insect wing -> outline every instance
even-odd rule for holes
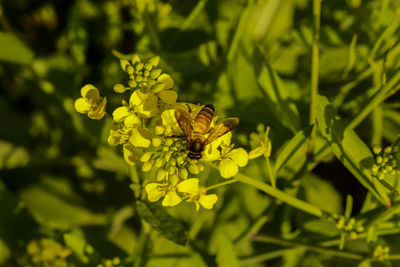
[[[237,118],[226,118],[217,123],[210,131],[210,133],[207,139],[204,144],[204,146],[210,143],[216,139],[224,135],[233,129],[238,125],[239,121],[239,119]]]
[[[182,109],[178,108],[175,111],[175,117],[180,127],[188,139],[191,139],[192,133],[193,132],[192,127],[192,118],[190,114],[186,111]]]

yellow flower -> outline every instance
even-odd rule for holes
[[[89,118],[98,120],[104,117],[105,113],[105,108],[107,101],[105,97],[103,98],[101,97],[97,88],[91,84],[87,84],[81,88],[81,98],[77,99],[74,104],[75,110],[83,114],[88,114]]]
[[[218,199],[217,195],[213,194],[206,195],[206,191],[204,187],[199,186],[199,179],[195,178],[192,178],[184,180],[177,185],[177,190],[182,193],[188,198],[187,202],[193,202],[196,206],[196,211],[198,211],[200,207],[200,205],[206,209],[212,209]]]
[[[158,201],[160,198],[164,197],[163,201],[162,202],[162,206],[175,206],[179,204],[182,200],[178,195],[176,192],[176,187],[179,181],[179,179],[177,175],[170,175],[168,179],[168,182],[164,183],[150,183],[145,186],[145,188],[147,195],[149,201],[154,202]]]
[[[251,138],[254,142],[259,144],[260,145],[249,152],[249,159],[253,159],[262,156],[266,157],[270,157],[271,151],[272,146],[268,136],[270,128],[268,126],[264,132],[264,127],[263,125],[259,125],[258,130],[259,130],[259,134],[253,133],[250,135]]]
[[[220,173],[223,178],[229,178],[235,176],[238,172],[238,167],[244,167],[248,162],[249,157],[247,152],[242,148],[233,149],[233,145],[231,146],[223,146],[221,159],[223,159],[219,162],[218,166]]]

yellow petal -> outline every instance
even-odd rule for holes
[[[180,192],[186,193],[194,195],[198,193],[199,189],[199,179],[195,178],[191,178],[180,182],[177,186],[177,190]]]
[[[141,124],[141,120],[133,113],[124,119],[124,125],[128,128],[132,128],[139,127]]]
[[[141,106],[140,106],[136,109],[137,113],[143,117],[148,118],[152,117],[156,115],[158,111],[158,99],[154,94],[150,93],[149,93],[147,98]]]
[[[248,156],[250,160],[251,159],[257,158],[263,155],[265,150],[266,149],[262,146],[258,147],[250,151]]]
[[[105,110],[106,105],[107,101],[106,97],[104,97],[101,102],[95,110],[91,111],[89,111],[88,116],[88,117],[92,119],[96,119],[99,120],[103,118],[106,113]]]
[[[113,126],[110,130],[110,134],[108,138],[108,143],[113,146],[114,146],[118,145],[122,143],[122,139],[120,134],[119,131],[119,127],[117,126]]]
[[[200,204],[206,209],[212,209],[216,202],[217,202],[218,198],[216,194],[211,194],[207,195],[201,195],[199,199]]]
[[[225,158],[220,162],[218,167],[221,175],[224,178],[228,178],[232,177],[238,173],[238,167],[236,163],[232,160],[228,158]]]
[[[248,153],[242,148],[238,148],[230,151],[226,156],[233,160],[237,165],[241,167],[245,166],[248,162]]]
[[[132,166],[137,164],[138,160],[138,159],[134,151],[132,146],[128,143],[125,143],[123,147],[123,152],[124,158],[127,163]]]
[[[91,108],[91,104],[88,102],[86,98],[79,98],[75,101],[74,106],[76,111],[80,113],[85,114],[89,112]]]
[[[133,128],[131,136],[129,140],[132,145],[136,147],[141,147],[146,148],[151,144],[150,133],[148,129],[141,127]]]
[[[144,93],[143,93],[138,89],[132,93],[130,98],[129,103],[131,107],[136,106],[138,106],[144,103],[148,97],[148,94]]]
[[[158,189],[164,185],[157,183],[150,183],[146,185],[145,188],[147,195],[149,201],[152,202],[158,201],[164,194],[164,191],[161,191]]]
[[[130,108],[126,106],[122,106],[117,108],[113,111],[113,120],[116,122],[121,122],[127,117],[130,115],[131,115],[131,113],[129,109]]]
[[[165,135],[168,136],[176,134],[183,134],[183,132],[180,127],[175,117],[175,110],[173,109],[168,109],[170,110],[166,110],[161,114],[162,122],[162,123],[165,129]]]
[[[164,90],[159,93],[159,96],[161,100],[168,104],[175,104],[177,100],[178,96],[177,92],[176,92],[173,90]]]
[[[228,132],[228,133],[216,139],[212,142],[210,142],[214,145],[212,146],[216,148],[218,147],[222,144],[227,145],[225,146],[229,146],[231,142],[232,133],[230,132]]]
[[[82,97],[84,97],[93,100],[94,102],[98,102],[100,100],[100,96],[99,92],[97,88],[91,84],[87,84],[81,88],[81,93]]]
[[[161,74],[157,80],[158,83],[160,83],[164,84],[164,90],[171,89],[174,85],[174,81],[171,77],[170,75],[166,74],[162,74],[162,76]]]
[[[172,191],[168,192],[162,202],[162,206],[174,206],[178,205],[181,201],[181,199],[177,194],[175,191]]]
[[[220,152],[221,151],[217,149],[218,145],[215,145],[213,141],[212,143],[208,144],[205,148],[203,155],[204,155],[203,160],[208,161],[214,161],[219,159],[221,155]]]

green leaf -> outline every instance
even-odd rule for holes
[[[70,233],[66,233],[63,235],[64,239],[65,242],[68,247],[72,249],[73,253],[78,257],[81,262],[86,264],[90,261],[89,260],[88,254],[92,254],[93,252],[93,247],[87,243],[87,242],[83,233],[80,229],[76,228],[77,229],[73,229]]]
[[[22,42],[13,34],[4,32],[0,32],[0,61],[7,61],[13,63],[22,64],[26,64],[31,63],[34,56],[33,51],[29,48]]]
[[[340,231],[336,226],[336,225],[333,221],[329,221],[325,219],[314,219],[316,220],[311,220],[304,223],[302,227],[307,231],[328,237],[335,237],[335,236],[339,235]]]
[[[300,123],[299,118],[299,114],[297,108],[294,104],[290,102],[289,98],[290,94],[285,85],[278,75],[269,65],[263,64],[261,71],[258,77],[258,82],[261,87],[265,93],[268,106],[272,108],[274,113],[276,114],[276,117],[281,118],[283,125],[284,125],[294,132],[297,132]]]
[[[102,225],[106,223],[106,219],[105,215],[99,214],[95,214],[83,207],[69,203],[65,199],[65,197],[51,193],[43,187],[37,186],[33,186],[26,189],[21,192],[21,198],[25,201],[26,205],[38,222],[48,227],[58,229],[66,229],[73,226],[88,225]]]
[[[232,240],[224,230],[222,230],[218,232],[217,241],[217,253],[216,260],[219,267],[233,267],[240,266],[239,261],[237,257],[236,252],[233,245]]]
[[[155,230],[159,232],[168,239],[180,245],[186,245],[188,240],[187,239],[187,231],[180,221],[174,218],[166,212],[165,208],[160,206],[155,203],[150,203],[137,200],[136,205],[137,211],[140,217],[148,223]]]
[[[328,142],[334,154],[343,164],[359,181],[367,189],[381,202],[386,205],[390,205],[390,200],[385,192],[383,187],[377,180],[372,178],[371,173],[371,168],[374,163],[373,155],[367,146],[357,135],[353,130],[346,128],[343,121],[337,116],[336,111],[332,104],[331,105],[326,97],[319,95],[317,101],[317,117],[318,127],[321,134]]]
[[[317,175],[309,174],[302,178],[302,182],[301,185],[304,190],[305,198],[306,201],[324,210],[329,212],[339,214],[337,213],[342,213],[342,201],[340,193],[336,191],[331,183],[318,177]]]
[[[307,127],[296,134],[292,139],[288,141],[277,157],[274,167],[274,175],[275,175],[279,172],[281,168],[285,166],[285,165],[294,154],[295,153],[296,153],[309,137],[312,130],[313,126],[307,126]]]

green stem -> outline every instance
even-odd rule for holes
[[[254,256],[244,258],[240,260],[240,262],[242,266],[255,264],[267,261],[276,258],[282,257],[286,255],[291,252],[298,251],[304,251],[304,249],[300,248],[292,248],[288,249],[282,249],[273,251]]]
[[[183,31],[184,32],[190,26],[204,8],[208,0],[200,0],[192,11],[182,24],[178,31],[175,35],[170,42],[168,46],[170,48],[174,46],[176,42],[180,37]]]
[[[266,165],[267,170],[269,177],[272,187],[276,188],[276,180],[274,175],[273,174],[271,164],[269,158],[270,157],[265,157]]]
[[[357,115],[348,125],[347,127],[350,129],[354,129],[363,120],[373,109],[387,98],[389,93],[400,80],[400,71],[398,71],[380,90],[373,95],[370,101]],[[399,88],[396,88],[396,92]],[[390,92],[393,93],[395,92]]]
[[[328,213],[319,208],[308,203],[304,201],[298,199],[280,190],[262,182],[240,173],[235,176],[239,182],[245,183],[258,189],[266,193],[271,196],[276,198],[298,209],[318,217],[323,217],[324,215],[328,215]]]
[[[363,256],[355,253],[341,251],[332,249],[328,249],[315,246],[296,242],[290,241],[285,240],[274,237],[263,235],[261,236],[257,236],[252,239],[255,241],[269,243],[271,243],[283,246],[292,246],[307,249],[307,250],[316,252],[333,256],[341,257],[350,259],[361,260],[363,259]]]
[[[148,10],[145,10],[142,15],[145,22],[146,26],[147,27],[149,36],[150,36],[151,42],[154,46],[154,48],[158,53],[161,49],[161,43],[158,35],[158,31],[155,25],[153,24],[154,20],[151,19],[147,11]]]
[[[136,166],[130,166],[130,177],[132,182],[131,189],[133,190],[135,198],[138,199],[140,199],[141,193],[141,182],[137,171]]]
[[[314,125],[316,121],[316,113],[317,101],[318,89],[319,67],[319,36],[320,26],[321,4],[321,0],[313,0],[313,9],[314,25],[313,29],[314,33],[313,35],[312,52],[311,80],[310,102],[309,125]],[[310,155],[312,154],[316,136],[316,127],[314,127],[311,134],[308,149],[308,154]]]
[[[206,191],[210,191],[209,190],[224,186],[230,184],[234,183],[238,181],[237,179],[233,178],[234,179],[230,179],[224,182],[219,183],[208,187],[207,186]]]
[[[243,33],[245,29],[245,23],[249,14],[249,7],[246,7],[243,11],[239,20],[238,24],[236,28],[236,31],[232,40],[229,47],[227,55],[228,62],[231,62],[233,58],[236,54],[237,48],[238,50],[240,40]]]

